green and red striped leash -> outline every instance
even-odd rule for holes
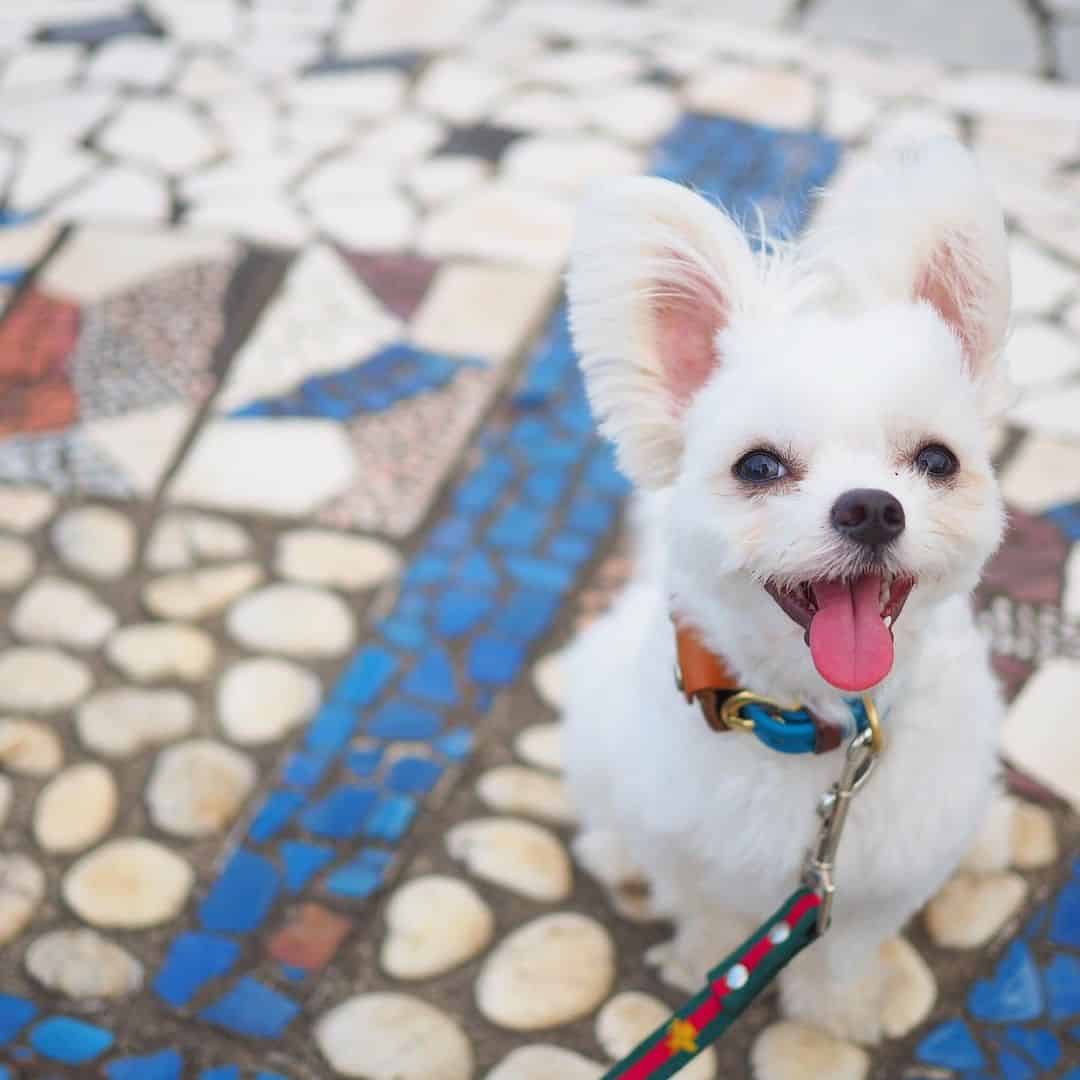
[[[663,1080],[676,1074],[708,1046],[717,1041],[792,959],[828,929],[835,888],[833,873],[836,853],[852,799],[868,779],[883,744],[874,703],[866,699],[868,725],[849,742],[844,768],[836,784],[822,796],[817,809],[821,822],[816,843],[808,855],[801,886],[753,935],[708,974],[706,987],[678,1010],[631,1053],[608,1071],[601,1080]]]

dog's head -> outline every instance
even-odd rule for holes
[[[690,191],[659,179],[637,178],[610,183],[593,195],[583,211],[568,276],[572,324],[595,414],[616,445],[621,465],[639,488],[664,492],[667,556],[686,586],[706,594],[735,583],[753,583],[753,602],[787,614],[786,632],[805,635],[818,673],[843,691],[868,690],[893,668],[893,620],[973,587],[1002,530],[1003,512],[990,461],[988,422],[1003,379],[1001,356],[1009,308],[1008,257],[1002,215],[966,151],[944,140],[880,156],[847,179],[827,199],[801,244],[770,256],[753,253],[741,231],[721,211]]]

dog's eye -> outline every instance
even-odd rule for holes
[[[787,475],[787,469],[783,462],[775,455],[767,451],[757,450],[746,454],[735,464],[734,471],[738,478],[750,484],[759,485],[773,482]]]
[[[915,459],[916,466],[920,471],[933,478],[940,479],[952,476],[957,470],[959,466],[956,456],[947,448],[939,444],[930,444],[920,450]]]

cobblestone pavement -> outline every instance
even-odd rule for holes
[[[955,131],[973,144],[996,181],[1012,227],[1017,321],[1009,349],[1020,391],[996,442],[1013,528],[980,593],[982,616],[1012,703],[1005,743],[1019,805],[1014,870],[978,879],[959,874],[916,923],[897,955],[920,989],[905,1030],[874,1052],[825,1040],[805,1047],[823,1078],[1080,1078],[1080,635],[1080,90],[1021,74],[959,70],[800,36],[795,21],[834,40],[862,30],[851,2],[731,4],[760,25],[729,24],[686,4],[468,0],[152,0],[8,0],[0,10],[0,290],[0,1078],[493,1080],[594,1079],[679,997],[644,965],[644,949],[667,936],[641,895],[606,896],[569,858],[572,813],[559,782],[559,647],[625,580],[624,483],[592,429],[560,307],[559,281],[576,194],[595,176],[647,170],[691,183],[745,214],[756,203],[778,227],[799,228],[812,190],[860,154],[867,141]],[[1056,0],[1061,25],[1017,1],[983,5],[1028,26],[974,52],[945,58],[1039,71],[1050,31],[1063,36],[1072,4]],[[746,1077],[749,1042],[776,1018],[767,1000],[686,1077]],[[976,33],[960,33],[960,5],[934,5],[943,43],[975,49]],[[898,23],[925,5],[892,4]]]

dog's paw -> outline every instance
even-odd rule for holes
[[[764,1028],[750,1050],[754,1080],[864,1080],[870,1069],[870,1059],[866,1052],[854,1044],[837,1039],[823,1032],[796,1022],[783,1021]]]
[[[975,874],[962,872],[955,875],[927,905],[924,911],[925,924],[934,942],[943,948],[972,949],[982,947],[997,935],[1015,915],[1023,904],[1028,892],[1027,882],[1014,872],[1005,872]]]
[[[918,952],[904,939],[896,938],[881,947],[881,958],[885,969],[881,1019],[882,1033],[889,1038],[901,1038],[924,1021],[934,1006],[937,994],[937,984],[934,974]]]

